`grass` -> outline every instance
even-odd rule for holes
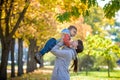
[[[74,73],[71,73],[71,80],[120,80],[120,71],[114,71],[110,72],[111,77],[108,77],[107,71],[99,71],[101,72],[94,71],[90,71],[88,74],[88,76],[86,76],[86,73],[82,71],[83,72],[76,73],[78,74]]]
[[[37,71],[33,72],[30,73],[26,74],[25,74],[20,77],[10,78],[7,79],[10,80],[50,80],[51,76],[51,74],[49,73],[44,74],[46,73],[37,72],[39,71],[35,72]]]
[[[110,72],[111,77],[109,77],[108,78],[107,71],[92,71],[88,72],[88,76],[87,77],[85,71],[83,71],[76,73],[70,72],[70,80],[120,80],[120,71],[114,71]],[[36,70],[34,72],[27,74],[22,75],[21,77],[9,78],[7,79],[10,80],[50,80],[52,72],[52,68],[44,68]]]

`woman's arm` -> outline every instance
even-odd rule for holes
[[[54,46],[51,51],[55,56],[60,57],[65,57],[67,54],[68,50],[60,49],[63,45],[63,42],[60,42]]]

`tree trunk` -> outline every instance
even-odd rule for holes
[[[11,77],[15,77],[15,67],[14,58],[14,54],[15,42],[15,38],[12,38],[11,45],[11,59],[12,63],[11,64]]]
[[[110,77],[110,62],[111,61],[107,60],[108,68],[108,77]]]
[[[23,59],[22,61],[23,57],[23,41],[21,37],[19,40],[18,38],[18,76],[21,76],[23,73]]]
[[[87,57],[86,60],[87,58],[86,63],[86,77],[88,75],[89,67],[89,63],[90,55],[89,57],[90,52],[90,50],[86,56]]]
[[[9,52],[10,44],[8,41],[7,43],[2,41],[2,55],[1,60],[0,73],[0,80],[7,80],[7,64]]]
[[[29,50],[28,51],[27,64],[27,73],[30,72],[34,71],[35,68],[36,70],[36,63],[34,57],[35,50],[36,44],[36,40],[32,39],[28,40],[30,41]]]
[[[88,66],[86,66],[86,76],[88,76]]]

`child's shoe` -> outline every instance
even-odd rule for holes
[[[42,64],[42,54],[36,53],[35,55],[35,59],[37,63]]]

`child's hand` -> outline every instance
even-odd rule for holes
[[[63,42],[63,38],[62,39],[61,37],[60,42]]]
[[[73,48],[72,44],[71,46],[70,44],[70,48]]]
[[[63,39],[65,34],[63,32],[61,35],[61,39]]]
[[[68,47],[73,48],[72,42],[70,42],[70,46]]]

